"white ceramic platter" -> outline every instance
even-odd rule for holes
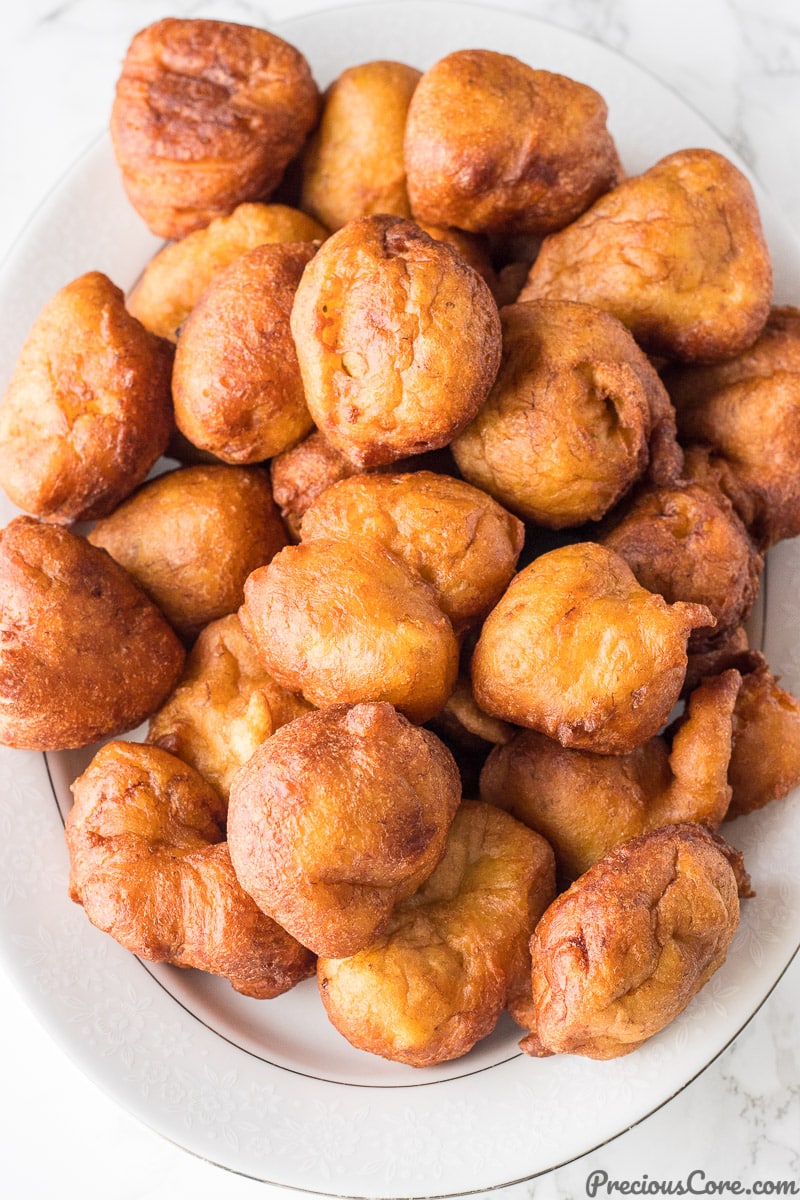
[[[747,905],[729,960],[683,1016],[634,1055],[608,1064],[568,1058],[529,1060],[517,1052],[517,1032],[508,1020],[464,1060],[419,1073],[351,1049],[328,1024],[311,980],[276,1001],[260,1002],[238,996],[221,980],[139,961],[93,928],[67,897],[63,818],[70,802],[68,786],[91,754],[40,755],[1,750],[0,760],[0,953],[36,1013],[60,1044],[101,1087],[155,1130],[200,1156],[262,1180],[326,1194],[382,1198],[454,1194],[499,1186],[552,1169],[612,1138],[665,1102],[718,1055],[760,1005],[796,950],[800,899],[800,811],[796,798],[733,824],[728,835],[744,851],[759,896]],[[453,49],[479,46],[515,54],[536,67],[562,72],[597,88],[608,100],[611,127],[628,171],[637,172],[672,150],[704,145],[732,154],[717,133],[671,91],[625,59],[586,39],[531,19],[464,4],[406,1],[329,11],[286,23],[277,30],[304,51],[323,87],[345,67],[375,58],[395,58],[425,68]],[[4,385],[24,336],[44,301],[62,284],[89,269],[100,269],[128,288],[158,245],[130,207],[121,189],[107,136],[101,137],[43,203],[0,273],[0,386]],[[765,653],[790,687],[800,694],[800,651],[796,623],[800,578],[800,544],[785,543],[770,554],[763,623]],[[776,266],[776,298],[784,302],[800,299],[790,281],[800,279],[800,251],[766,197],[756,189]],[[197,13],[257,22],[259,7],[231,2],[201,6]],[[0,521],[15,514],[3,500]]]

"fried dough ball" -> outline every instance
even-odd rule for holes
[[[459,50],[438,61],[421,79],[410,104],[404,141],[408,192],[414,218],[440,225],[450,225],[470,231],[545,234],[567,225],[616,182],[618,158],[606,125],[607,108],[601,96],[591,88],[560,75],[533,69],[513,57],[484,50]]]
[[[450,622],[436,603],[434,589],[378,542],[363,538],[347,541],[322,538],[282,550],[267,567],[253,572],[246,584],[240,619],[264,666],[284,688],[301,693],[313,705],[352,704],[368,701],[388,701],[410,719],[422,724],[442,709],[456,682],[459,648]]]
[[[523,524],[484,493],[462,481],[428,471],[419,471],[408,474],[355,476],[333,485],[308,509],[302,520],[302,541],[307,542],[323,537],[356,540],[359,536],[378,541],[433,587],[438,605],[459,632],[480,620],[497,602],[511,580],[524,541]]]
[[[135,727],[163,703],[177,681],[184,661],[184,649],[160,613],[126,573],[107,554],[65,530],[21,516],[0,532],[0,743],[28,750],[59,750],[79,747]]]
[[[192,638],[211,621],[235,611],[242,601],[244,582],[252,571],[270,561],[287,539],[272,497],[268,477],[262,469],[226,466],[196,466],[178,469],[150,481],[108,517],[98,522],[89,536],[90,543],[103,548],[130,573],[182,636]]]
[[[320,124],[304,152],[301,205],[334,232],[355,218],[377,213],[411,216],[406,192],[403,143],[408,106],[421,73],[412,67],[393,61],[374,61],[346,69],[326,91]]]
[[[688,149],[666,156],[642,175],[628,179],[598,201],[571,226],[545,240],[519,299],[525,300],[544,298],[586,301],[613,314],[626,324],[646,352],[688,362],[708,362],[733,356],[754,342],[768,317],[772,285],[771,265],[751,185],[731,162],[709,149]]]
[[[37,318],[22,349],[0,409],[0,483],[14,504],[47,520],[63,524],[98,517],[111,511],[141,482],[165,448],[173,424],[170,389],[171,347],[145,330],[125,309],[123,294],[104,274],[91,271],[66,285],[51,298]]]
[[[327,230],[305,213],[282,204],[241,203],[228,215],[215,218],[208,225],[165,247],[150,260],[127,302],[128,310],[149,330],[173,342],[177,341],[180,328],[214,277],[243,254],[264,244],[322,241],[327,235]]]
[[[269,465],[273,495],[289,532],[296,541],[300,539],[302,518],[306,511],[325,490],[341,480],[360,473],[361,469],[354,464],[316,429],[310,435],[298,444],[275,457]]]
[[[520,1045],[529,1054],[573,1053],[596,1059],[609,1059],[630,1053],[676,1018],[724,961],[740,917],[736,871],[729,860],[730,848],[697,825],[674,825],[652,831],[622,844],[603,858],[554,901],[540,921],[531,940],[534,1029]]]
[[[224,813],[218,794],[195,770],[163,750],[135,743],[112,742],[104,746],[72,787],[75,803],[65,822],[71,864],[70,896],[83,907],[91,922],[131,951],[146,959],[200,969],[226,978],[238,992],[257,998],[271,998],[283,993],[314,971],[314,957],[258,908],[236,880],[222,829]]]
[[[670,604],[681,599],[705,605],[715,618],[714,626],[693,630],[689,643],[689,651],[702,651],[726,641],[748,615],[756,596],[764,561],[754,548],[745,528],[726,498],[693,484],[642,489],[620,521],[601,541],[626,561],[642,586],[663,596]]]
[[[730,669],[736,669],[743,675],[753,670],[761,662],[761,656],[756,652],[750,651],[747,633],[743,627],[738,627],[728,638],[706,651],[693,653],[689,647],[687,671],[682,691],[682,696],[689,696],[707,676],[716,675]]]
[[[480,798],[508,812],[547,839],[555,851],[559,867],[566,878],[573,881],[620,842],[670,823],[691,822],[717,829],[726,815],[731,795],[728,778],[732,739],[732,716],[742,677],[734,670],[704,682],[690,697],[686,719],[679,725],[671,745],[665,737],[655,736],[627,755],[602,755],[562,747],[555,741],[531,730],[520,731],[511,741],[492,750],[481,775]]]
[[[289,161],[299,150],[318,116],[319,95],[306,60],[295,48],[265,30],[223,21],[165,18],[136,34],[123,61],[111,117],[111,139],[128,198],[154,234],[177,239],[232,211],[242,201],[263,198],[276,187]]]
[[[240,464],[256,463],[288,449],[312,430],[313,422],[307,408],[289,321],[295,292],[304,269],[316,251],[312,243],[264,244],[242,255],[214,279],[184,324],[175,357],[173,388],[176,425],[191,443],[226,462]]]
[[[310,706],[303,700],[282,688],[263,668],[236,615],[232,614],[211,623],[200,634],[189,655],[179,684],[166,703],[150,721],[147,740],[190,764],[227,800],[233,775],[268,737],[283,725],[309,711]]]
[[[655,371],[626,329],[615,318],[587,305],[552,301],[539,301],[509,306],[502,311],[503,355],[498,376],[486,402],[471,424],[453,441],[453,453],[464,476],[526,519],[557,530],[600,518],[625,494],[651,461],[651,470],[657,477],[678,475],[681,460],[675,439],[674,415],[666,393]]]
[[[291,321],[309,410],[326,438],[359,466],[375,466],[444,446],[476,415],[494,380],[502,348],[497,308],[486,284],[447,243],[433,240],[412,222],[389,216],[372,216],[353,221],[325,242],[306,270],[297,291]]]
[[[228,831],[232,860],[241,884],[261,908],[317,954],[348,956],[371,944],[386,928],[395,904],[416,890],[432,872],[444,853],[447,832],[461,798],[457,770],[448,751],[434,735],[411,725],[387,703],[334,706],[308,714],[279,729],[235,776],[231,788]]]
[[[782,687],[762,659],[757,668],[744,677],[734,713],[734,743],[729,772],[729,781],[732,787],[732,798],[727,816],[731,818],[755,811],[773,800],[783,798],[800,783],[800,701]]]
[[[376,943],[349,958],[321,958],[317,964],[320,992],[331,1022],[355,1047],[420,1068],[460,1057],[494,1029],[511,990],[528,967],[527,943],[537,921],[555,894],[553,854],[546,842],[516,821],[488,805],[466,800],[459,808],[449,832],[445,856],[421,888],[396,906],[387,929]]]
[[[680,691],[687,665],[686,642],[692,628],[712,622],[705,606],[679,602],[671,606],[639,585],[629,567],[617,554],[589,541],[549,551],[519,573],[485,623],[472,660],[472,680],[476,701],[488,713],[547,734],[566,746],[607,754],[627,754],[649,738],[665,723]]]

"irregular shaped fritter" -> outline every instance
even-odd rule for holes
[[[589,87],[558,74],[531,68],[516,58],[486,50],[459,50],[438,61],[420,80],[411,102],[404,141],[408,191],[414,216],[420,220],[480,232],[549,233],[568,224],[617,181],[618,158],[606,126],[607,108],[601,96]]]
[[[154,23],[134,36],[123,63],[111,116],[112,143],[128,197],[154,234],[169,238],[183,236],[232,211],[241,201],[264,198],[273,190],[318,117],[319,95],[306,60],[295,48],[266,30],[222,21],[168,18]]]
[[[166,703],[150,721],[147,740],[190,764],[227,799],[233,775],[252,755],[259,745],[283,725],[309,711],[308,704],[279,685],[265,670],[243,630],[236,613],[210,623],[200,634],[189,655],[179,684]]]
[[[704,606],[679,602],[673,605],[640,587],[626,563],[608,549],[587,541],[548,552],[518,574],[485,623],[472,660],[472,682],[477,703],[492,715],[543,732],[566,746],[607,754],[627,754],[655,734],[667,719],[680,691],[687,665],[686,646],[691,628],[711,623],[712,617]]]
[[[783,798],[800,783],[800,701],[781,686],[763,660],[757,669],[745,675],[735,709],[733,726],[734,740],[729,773],[732,797],[727,816],[731,818],[757,810],[773,800]]]
[[[125,308],[122,292],[103,274],[91,271],[66,285],[50,299],[34,323],[22,349],[0,409],[0,483],[16,505],[47,520],[63,524],[96,518],[112,511],[141,482],[165,448],[173,424],[170,385],[173,353],[167,343],[149,333]]]
[[[682,459],[676,442],[674,414],[667,395],[653,367],[621,323],[608,314],[584,304],[550,301],[538,301],[509,306],[502,311],[503,353],[500,370],[489,397],[472,423],[453,441],[453,453],[464,476],[529,521],[557,529],[600,519],[630,488],[650,464],[650,474],[661,481],[677,477]]]
[[[286,543],[286,535],[272,497],[267,474],[258,468],[211,465],[181,468],[150,481],[110,516],[97,523],[89,537],[90,542],[107,550],[134,578],[163,611],[169,621],[184,637],[192,638],[211,621],[235,611],[242,601],[244,584],[250,573],[264,564]]]
[[[276,456],[269,465],[273,494],[287,528],[295,541],[300,539],[302,517],[315,500],[330,486],[362,471],[316,429],[310,435],[298,444]]]
[[[330,486],[307,511],[302,520],[302,540],[306,542],[327,537],[354,541],[360,537],[377,540],[433,587],[439,607],[448,616],[457,632],[475,623],[487,613],[499,599],[511,579],[523,544],[523,524],[482,491],[458,479],[424,470],[407,474],[355,476]]]
[[[534,1029],[520,1045],[529,1054],[571,1053],[604,1060],[628,1054],[675,1019],[724,961],[739,920],[735,852],[698,825],[672,825],[623,843],[593,866],[553,902],[540,921],[531,940]]]
[[[689,651],[687,670],[681,695],[686,697],[694,691],[707,676],[717,675],[726,670],[735,669],[743,675],[751,671],[763,661],[761,655],[749,649],[749,642],[746,631],[743,627],[738,627],[728,638],[709,650],[695,653]]]
[[[282,994],[314,971],[314,956],[260,910],[236,880],[223,832],[224,809],[215,790],[192,768],[161,749],[133,743],[111,742],[104,746],[72,787],[75,803],[66,820],[66,834],[71,863],[70,894],[97,927],[110,934],[127,949],[146,959],[191,967],[226,977],[238,992],[261,999]]]
[[[524,300],[546,298],[584,301],[615,314],[647,352],[687,362],[709,362],[733,356],[753,343],[767,320],[772,292],[772,269],[752,188],[743,174],[723,156],[708,149],[688,149],[669,155],[641,175],[628,179],[602,198],[569,227],[545,240],[519,299]]]
[[[328,1016],[342,1035],[357,1048],[420,1068],[459,1057],[492,1031],[506,1003],[508,994],[528,967],[527,943],[538,919],[555,894],[553,854],[545,840],[489,805],[467,800],[459,808],[449,832],[444,858],[420,889],[396,906],[388,926],[378,941],[350,958],[320,958],[317,979]]]
[[[412,222],[389,216],[372,216],[351,222],[325,242],[306,270],[297,291],[291,320],[309,411],[326,438],[359,466],[374,466],[447,445],[476,414],[494,381],[502,348],[497,307],[485,282],[448,243],[433,240]]]
[[[728,775],[732,741],[732,716],[741,679],[737,671],[730,671],[708,680],[690,696],[686,718],[675,731],[672,741],[656,735],[627,755],[604,755],[564,748],[553,740],[531,730],[519,731],[510,742],[492,750],[481,775],[480,798],[505,810],[545,837],[553,847],[562,874],[573,881],[620,842],[662,826],[679,822],[693,822],[717,830],[726,814],[731,796]]]
[[[231,856],[240,882],[256,903],[315,953],[338,957],[353,954],[374,942],[386,928],[395,904],[415,891],[431,873],[444,853],[446,834],[461,799],[458,773],[450,754],[434,735],[411,725],[388,704],[360,704],[353,707],[337,705],[305,715],[278,730],[235,776],[231,788],[228,828]]]
[[[29,750],[58,750],[79,747],[134,728],[163,703],[178,679],[184,660],[183,648],[164,618],[131,578],[107,554],[65,530],[21,516],[0,532],[0,743]]]
[[[304,269],[316,251],[311,243],[264,244],[240,256],[213,280],[184,324],[176,353],[172,384],[177,426],[190,442],[225,462],[240,464],[255,463],[279,454],[308,434],[314,425],[307,407],[289,322],[294,296]]]
[[[458,645],[450,622],[436,603],[434,589],[379,543],[365,538],[348,541],[320,539],[283,550],[266,568],[254,572],[247,581],[240,619],[263,664],[284,688],[301,693],[312,705],[351,704],[366,701],[388,701],[415,722],[423,723],[442,709],[455,684],[458,665]]]

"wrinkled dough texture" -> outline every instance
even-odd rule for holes
[[[727,816],[731,818],[757,810],[773,800],[780,799],[800,784],[800,701],[780,685],[763,663],[757,670],[745,676],[734,714],[734,744],[729,773],[733,794]]]

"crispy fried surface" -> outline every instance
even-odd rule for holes
[[[453,442],[453,453],[464,476],[526,519],[556,529],[599,519],[624,495],[650,462],[653,475],[675,477],[680,469],[680,455],[675,440],[674,413],[658,376],[627,330],[613,317],[587,305],[555,301],[536,301],[509,306],[502,311],[503,353],[500,370],[489,397],[472,423]]]
[[[117,86],[111,118],[111,139],[129,199],[154,233],[169,238],[181,237],[234,210],[241,201],[263,198],[278,184],[285,167],[297,152],[318,117],[319,95],[306,60],[295,48],[265,30],[228,22],[167,18],[137,33],[127,52]]]
[[[607,108],[601,96],[591,88],[560,75],[532,69],[515,58],[485,50],[461,50],[444,57],[423,76],[412,98],[406,127],[405,152],[408,191],[414,217],[427,222],[481,232],[491,231],[544,234],[567,225],[616,182],[618,161],[606,124]]]
[[[233,863],[242,885],[259,906],[316,953],[339,956],[352,954],[372,943],[385,930],[395,903],[417,889],[443,856],[446,834],[461,797],[457,771],[448,750],[431,733],[412,726],[388,704],[361,704],[353,707],[337,705],[299,717],[273,735],[235,776],[231,788],[228,831]]]
[[[320,539],[283,550],[268,567],[254,572],[247,581],[240,618],[264,665],[282,685],[316,705],[386,700],[415,722],[423,723],[441,710],[454,686],[458,668],[458,646],[449,621],[437,606],[433,589],[379,543],[365,538],[348,541]]]
[[[306,270],[297,291],[291,320],[309,411],[326,438],[360,466],[374,466],[444,446],[474,417],[495,379],[501,348],[499,315],[487,285],[447,243],[432,240],[413,223],[396,217],[374,216],[353,221],[326,241]]]
[[[238,464],[256,463],[280,453],[307,435],[314,428],[305,397],[289,322],[295,292],[305,267],[316,251],[313,243],[264,244],[238,257],[229,267],[215,277],[184,324],[176,354],[172,383],[177,427],[196,446],[210,452],[223,461]]]
[[[66,285],[51,298],[37,318],[22,349],[0,409],[0,482],[14,504],[47,520],[63,524],[98,517],[110,512],[140,483],[165,448],[173,424],[170,391],[171,347],[145,330],[125,309],[122,292],[103,274],[91,271]]]
[[[310,435],[298,444],[275,457],[269,466],[274,498],[280,509],[284,522],[294,538],[299,541],[303,514],[328,487],[361,471],[359,467],[354,464],[316,429]]]
[[[151,259],[127,301],[128,310],[149,330],[176,343],[178,331],[214,277],[242,255],[260,245],[324,240],[328,231],[312,218],[299,210],[280,204],[241,203],[228,215],[215,218],[208,225],[165,247]]]
[[[133,728],[160,706],[175,684],[184,661],[184,649],[162,616],[129,576],[103,552],[65,530],[20,517],[0,532],[0,743],[30,750],[56,750],[78,747]]]
[[[708,676],[715,675],[729,669],[736,669],[743,675],[753,670],[762,660],[758,653],[750,651],[747,633],[743,627],[739,627],[726,639],[707,651],[693,653],[689,651],[687,670],[682,691],[682,696],[688,696]]]
[[[179,684],[166,703],[150,721],[147,740],[190,764],[227,799],[233,775],[252,755],[259,745],[284,724],[309,711],[309,704],[278,685],[262,666],[236,615],[232,614],[211,623],[200,634],[189,655]]]
[[[624,755],[654,735],[666,720],[679,694],[687,664],[686,645],[691,628],[710,622],[708,610],[698,604],[670,604],[639,586],[625,561],[603,547],[587,541],[545,553],[516,576],[505,595],[487,619],[472,660],[472,682],[477,703],[492,715],[543,732],[569,747]]]
[[[252,571],[266,563],[285,544],[286,535],[272,498],[268,477],[261,469],[227,466],[193,466],[162,475],[148,483],[110,516],[97,523],[88,540],[104,548],[125,568],[160,607],[172,625],[185,637],[193,637],[209,622],[234,611],[242,601],[244,582]]]
[[[641,175],[628,179],[604,196],[570,227],[546,239],[519,299],[541,298],[582,300],[609,311],[623,321],[646,351],[687,362],[706,362],[729,357],[751,345],[763,327],[769,312],[772,284],[771,265],[750,183],[726,158],[710,150],[689,149],[668,156]]]
[[[604,1060],[631,1052],[675,1018],[723,962],[740,917],[736,877],[722,843],[697,825],[664,827],[624,843],[601,860],[558,897],[543,916],[531,940],[534,1030],[521,1047],[531,1054],[573,1053]]]
[[[548,843],[493,807],[467,800],[460,807],[451,826],[444,858],[419,890],[396,906],[387,929],[374,945],[349,958],[320,958],[318,965],[319,989],[331,1022],[355,1047],[420,1068],[459,1057],[492,1031],[523,966],[527,966],[527,942],[535,924],[555,894],[553,856]]]
[[[102,748],[73,786],[74,804],[65,824],[71,863],[70,888],[71,898],[82,905],[93,923],[140,957],[199,969],[227,977],[236,990],[257,998],[270,998],[283,993],[313,972],[314,957],[260,910],[238,884],[222,832],[223,810],[219,796],[192,768],[162,750],[138,744],[111,742]]]
[[[773,800],[782,798],[800,783],[800,701],[779,685],[778,680],[763,661],[757,669],[745,675],[734,713],[734,743],[729,772],[729,781],[732,786],[732,799],[727,815],[731,818],[757,810]]]

